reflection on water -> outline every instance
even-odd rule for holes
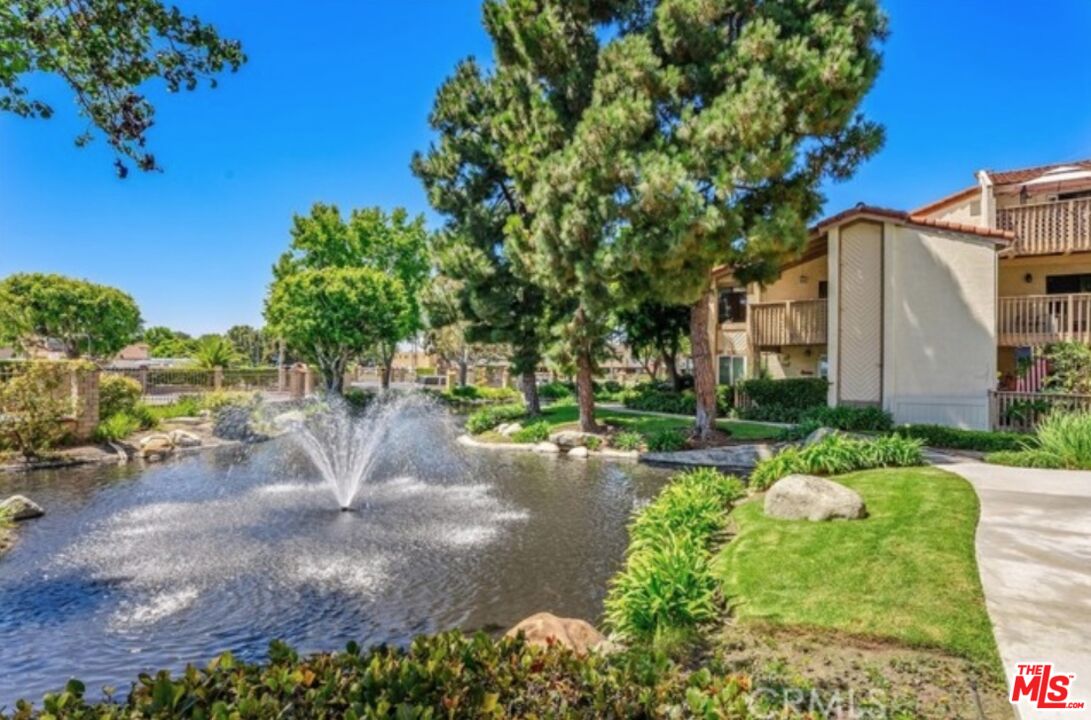
[[[436,440],[427,427],[401,427],[383,452],[349,514],[340,512],[307,459],[287,442],[213,451],[147,468],[108,466],[0,477],[0,496],[21,491],[44,505],[48,515],[21,528],[19,542],[0,565],[0,706],[62,686],[69,676],[79,676],[94,690],[107,683],[124,690],[138,672],[204,662],[227,648],[245,658],[261,658],[270,639],[281,638],[305,651],[338,649],[347,641],[404,643],[417,634],[456,626],[471,629],[509,626],[539,609],[592,619],[599,615],[607,579],[617,570],[626,542],[625,525],[632,510],[655,494],[665,474],[638,465],[497,452],[427,452]]]

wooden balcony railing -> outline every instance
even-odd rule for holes
[[[998,345],[1007,347],[1037,346],[1059,341],[1072,341],[1091,343],[1091,293],[1056,295],[1035,295],[999,298],[998,327]]]
[[[997,228],[1013,231],[1016,235],[1012,248],[1015,255],[1035,255],[1064,253],[1076,251],[1091,251],[1091,198],[1081,198],[1071,200],[1005,208],[996,210]]]
[[[748,308],[748,329],[751,343],[756,347],[786,346],[795,345],[818,345],[827,343],[827,299],[750,304]]]

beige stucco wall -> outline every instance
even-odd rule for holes
[[[793,300],[804,300],[817,299],[819,295],[819,281],[827,281],[828,273],[827,257],[823,256],[786,269],[776,281],[763,288],[752,287],[748,296],[749,302],[775,302]]]
[[[813,347],[784,347],[780,353],[763,352],[760,359],[762,365],[773,379],[779,379],[805,377],[817,377],[819,373],[819,363],[822,356],[826,354],[826,349],[823,345]]]
[[[884,292],[884,406],[899,423],[938,423],[963,427],[988,428],[988,391],[995,386],[997,366],[996,323],[997,260],[993,244],[967,236],[888,225],[888,239],[884,253],[887,280]]]
[[[882,398],[882,346],[881,339],[883,276],[883,225],[868,220],[844,225],[840,230],[839,253],[839,267],[840,287],[834,300],[840,319],[840,327],[838,339],[840,369],[838,401],[842,403],[879,403]]]
[[[1003,297],[1046,294],[1046,276],[1053,275],[1091,273],[1091,253],[1076,253],[1066,256],[1024,257],[1001,260],[999,268],[999,295]],[[1031,282],[1027,283],[1024,276],[1031,274]]]
[[[975,226],[981,226],[985,224],[982,209],[980,193],[952,203],[925,215],[929,218]]]

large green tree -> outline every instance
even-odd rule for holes
[[[882,144],[882,129],[858,115],[860,102],[873,84],[881,63],[877,46],[885,33],[885,19],[873,0],[825,0],[819,4],[790,0],[663,0],[631,4],[617,25],[622,29],[599,52],[587,107],[561,150],[551,153],[539,169],[529,202],[536,218],[529,237],[543,262],[555,257],[579,274],[599,273],[618,284],[623,296],[691,306],[690,327],[697,398],[696,434],[702,438],[711,430],[717,408],[710,334],[709,272],[718,264],[727,263],[741,282],[773,280],[783,259],[804,247],[807,224],[821,208],[820,184],[827,178],[845,179]]]
[[[270,339],[262,330],[246,325],[235,325],[228,329],[225,336],[234,348],[235,352],[251,366],[263,365],[275,349]]]
[[[416,154],[411,167],[427,188],[431,205],[446,218],[446,226],[434,241],[434,259],[440,273],[452,282],[434,284],[433,289],[451,295],[452,310],[444,314],[438,301],[431,312],[433,345],[459,357],[460,376],[465,377],[466,365],[475,347],[483,353],[499,344],[510,346],[511,370],[518,376],[529,413],[538,414],[540,408],[535,375],[549,331],[545,293],[524,274],[516,272],[517,259],[505,245],[504,227],[513,216],[529,222],[526,207],[504,163],[505,144],[497,129],[498,115],[504,111],[495,82],[484,74],[473,59],[463,61],[438,92],[429,122],[440,138],[425,154]]]
[[[68,357],[109,358],[138,337],[142,322],[139,309],[131,296],[115,288],[55,274],[21,273],[9,276],[0,283],[0,296],[5,307],[0,310],[0,344],[12,344],[27,350],[43,346],[48,340],[60,343]]]
[[[682,391],[682,377],[678,369],[678,361],[690,326],[690,308],[682,305],[668,305],[647,301],[630,309],[619,311],[617,315],[618,324],[625,343],[636,357],[654,357],[662,362],[675,390]]]
[[[443,275],[437,275],[431,279],[424,293],[423,302],[425,318],[424,344],[427,352],[437,355],[444,363],[458,367],[458,384],[466,387],[470,368],[477,363],[499,361],[510,355],[510,349],[507,345],[476,342],[471,338],[475,335],[473,325],[464,318],[459,304],[463,293],[459,283],[451,278]],[[537,401],[536,383],[532,391],[532,398]]]
[[[494,44],[496,68],[492,82],[501,111],[495,114],[493,131],[503,145],[503,168],[511,176],[518,200],[527,206],[527,212],[510,215],[505,226],[506,249],[516,260],[513,270],[544,290],[549,304],[557,310],[551,328],[561,341],[557,354],[571,359],[576,368],[580,426],[583,431],[595,431],[593,382],[597,359],[605,349],[615,284],[605,272],[601,247],[568,231],[572,220],[554,212],[547,198],[535,198],[542,175],[556,156],[565,150],[590,105],[602,38],[615,30],[632,0],[487,0],[484,6],[485,24]]]
[[[310,215],[294,217],[289,250],[282,255],[274,268],[274,280],[278,281],[307,269],[345,268],[366,268],[378,271],[399,282],[405,295],[396,305],[398,312],[396,323],[385,322],[385,308],[376,308],[375,313],[384,313],[384,322],[373,324],[383,330],[373,338],[373,348],[384,368],[382,387],[389,388],[391,367],[398,343],[415,335],[422,327],[420,296],[429,274],[428,235],[422,214],[411,219],[402,207],[388,213],[377,207],[354,210],[346,221],[336,206],[318,203],[313,206]],[[294,347],[290,338],[283,336],[289,345]]]
[[[216,75],[225,69],[236,70],[247,60],[238,41],[221,38],[215,27],[158,0],[7,0],[0,5],[0,110],[26,117],[49,118],[54,108],[43,100],[33,97],[27,83],[38,72],[59,77],[71,88],[80,113],[103,134],[117,155],[115,167],[122,178],[128,173],[126,158],[143,170],[157,169],[156,157],[146,148],[147,132],[154,122],[155,108],[143,93],[146,82],[160,78],[170,92],[196,89],[203,79],[214,88]],[[91,137],[90,131],[77,138],[77,145],[84,145]]]
[[[383,338],[398,332],[410,302],[401,280],[377,269],[361,267],[325,267],[314,269],[302,269],[282,276],[275,280],[266,299],[265,316],[270,328],[319,369],[328,392],[342,392],[344,374],[349,362],[367,352]]]

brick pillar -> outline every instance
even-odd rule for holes
[[[218,366],[213,369],[213,389],[217,391],[222,389],[223,383],[223,368]]]
[[[448,369],[446,376],[445,389],[449,392],[456,386],[457,382],[458,374],[454,371]]]
[[[285,392],[288,388],[288,369],[282,365],[277,366],[277,388],[279,392]]]
[[[309,366],[305,365],[303,367],[303,390],[304,396],[309,396],[313,394],[314,390],[314,372]]]
[[[77,439],[84,440],[92,437],[98,424],[100,408],[99,401],[99,382],[100,374],[99,370],[77,370],[73,369],[70,373],[71,392],[73,400],[75,425],[74,430]]]

